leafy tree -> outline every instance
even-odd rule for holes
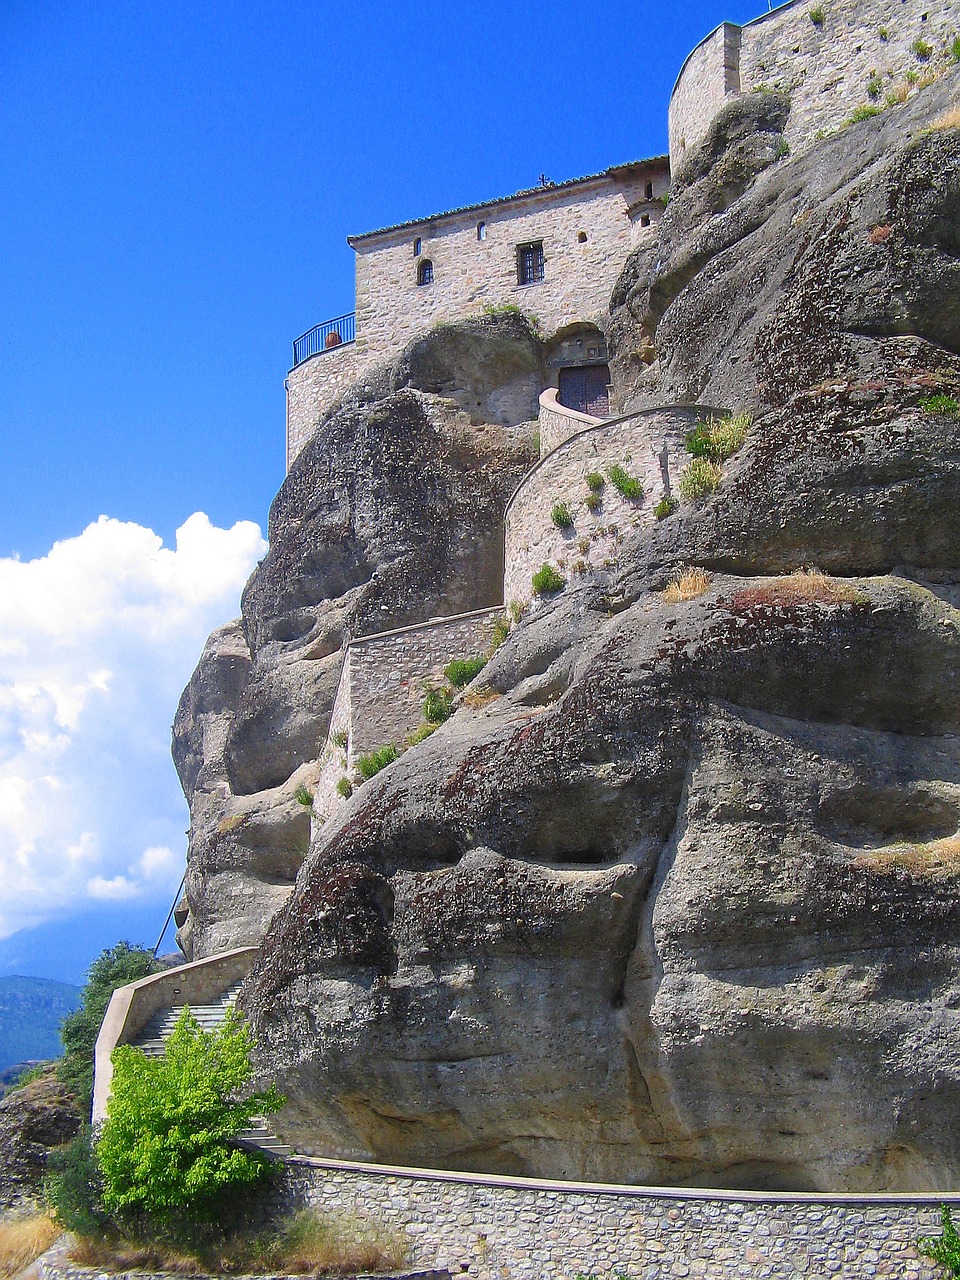
[[[135,1047],[124,1045],[114,1049],[112,1091],[96,1152],[103,1181],[102,1203],[116,1219],[143,1218],[170,1225],[180,1218],[212,1223],[227,1200],[235,1204],[238,1193],[261,1181],[270,1169],[265,1157],[233,1145],[230,1140],[247,1127],[254,1116],[274,1113],[285,1101],[273,1086],[267,1091],[247,1093],[252,1073],[249,1033],[239,1014],[229,1010],[221,1026],[211,1032],[203,1031],[188,1009],[184,1010],[160,1058],[149,1058]]]
[[[148,950],[121,940],[112,947],[104,950],[90,966],[78,1009],[66,1017],[61,1025],[60,1036],[66,1054],[58,1066],[58,1078],[76,1093],[84,1109],[88,1112],[92,1101],[94,1057],[96,1041],[111,996],[117,988],[159,971],[163,967]]]
[[[923,1237],[917,1243],[918,1252],[938,1263],[944,1268],[946,1274],[952,1277],[960,1277],[960,1237],[953,1222],[950,1207],[943,1204],[941,1211],[942,1235],[938,1237]]]

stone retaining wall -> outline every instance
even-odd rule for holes
[[[940,1270],[917,1254],[914,1243],[921,1234],[939,1234],[939,1197],[821,1196],[664,1190],[587,1185],[299,1160],[290,1165],[290,1197],[333,1212],[367,1215],[406,1233],[410,1241],[409,1266],[441,1268],[481,1280],[572,1280],[576,1275],[615,1276],[622,1272],[636,1280],[696,1277],[717,1280],[739,1277],[869,1280],[884,1276],[931,1280]]]
[[[866,89],[874,73],[880,78],[878,105],[899,88],[908,88],[906,73],[922,74],[943,65],[948,44],[960,33],[960,0],[944,0],[935,6],[926,0],[794,0],[742,26],[723,23],[692,51],[681,70],[669,104],[670,164],[675,175],[682,167],[683,158],[701,141],[720,107],[729,97],[767,87],[788,91],[792,105],[784,136],[793,153],[814,142],[817,133],[835,129],[848,119],[855,108],[873,103]],[[933,48],[929,58],[919,58],[913,44],[920,39]],[[814,24],[809,13],[821,9],[824,20]]]
[[[502,613],[502,608],[488,608],[352,640],[346,651],[313,803],[314,823],[325,821],[341,801],[336,789],[341,777],[355,778],[357,758],[390,742],[401,747],[406,737],[421,724],[425,685],[442,683],[444,667],[452,660],[482,654],[490,647],[492,622]]]
[[[701,406],[682,406],[673,408],[652,410],[583,429],[556,447],[524,478],[508,505],[505,521],[505,600],[521,602],[531,599],[531,575],[545,563],[550,563],[568,579],[616,564],[627,529],[654,521],[654,507],[665,494],[675,490],[681,469],[690,461],[683,444],[684,437],[700,418],[721,413]],[[642,482],[645,497],[640,501],[626,501],[606,477],[615,463]],[[588,510],[587,473],[597,471],[606,479],[598,511]],[[573,526],[560,530],[552,520],[553,505],[565,501],[573,517]]]
[[[600,425],[604,420],[590,416],[568,408],[557,401],[557,388],[550,387],[539,396],[539,414],[538,419],[541,459],[570,437],[588,428]]]
[[[287,470],[315,430],[322,417],[373,362],[370,357],[363,358],[358,352],[356,343],[345,343],[330,349],[319,352],[291,370],[286,379],[286,462]]]

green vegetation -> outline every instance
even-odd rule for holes
[[[712,419],[699,423],[685,438],[685,448],[695,458],[706,458],[718,464],[736,453],[742,446],[751,420],[746,414],[735,417],[731,416],[718,420]]]
[[[812,23],[817,27],[822,26],[825,20],[825,10],[822,6],[818,5],[808,10],[808,15]]]
[[[453,692],[448,687],[428,687],[423,704],[423,716],[428,723],[436,726],[446,721],[453,712]]]
[[[600,472],[593,471],[587,474],[585,478],[586,484],[591,493],[598,494],[602,491],[605,486],[605,480]]]
[[[933,46],[923,39],[919,37],[912,43],[911,48],[914,54],[919,61],[924,62],[928,61],[932,55],[933,51]]]
[[[920,400],[920,408],[926,413],[944,416],[960,416],[960,404],[955,398],[942,394],[935,394]]]
[[[960,62],[960,36],[954,38],[949,47],[949,52],[950,56],[954,62]]]
[[[662,520],[668,517],[677,509],[679,504],[676,499],[671,496],[664,496],[656,505],[654,509],[654,513],[657,520]]]
[[[162,967],[149,950],[122,941],[101,953],[88,970],[86,983],[82,991],[80,1007],[64,1019],[60,1033],[65,1055],[58,1068],[58,1078],[77,1094],[82,1108],[88,1113],[92,1102],[94,1051],[101,1024],[112,994],[117,988],[159,971]]]
[[[347,749],[349,738],[348,728],[341,728],[331,735],[331,740],[334,746],[340,749]]]
[[[308,808],[312,807],[313,801],[313,797],[311,793],[305,785],[301,784],[297,789],[295,793],[295,799],[301,805]]]
[[[565,501],[558,500],[553,503],[551,510],[551,519],[553,523],[558,529],[565,530],[573,527],[574,522],[572,514],[568,505]]]
[[[562,575],[551,564],[545,563],[532,575],[532,588],[535,594],[542,595],[551,593],[561,590],[566,584]]]
[[[508,606],[508,612],[511,619],[514,623],[519,623],[526,612],[528,606],[524,602],[512,599]]]
[[[602,509],[602,497],[599,493],[589,492],[585,499],[585,506],[590,513],[594,514]]]
[[[879,115],[882,109],[876,105],[871,105],[865,104],[856,108],[851,114],[845,122],[846,125],[858,123]]]
[[[952,1221],[951,1210],[947,1205],[942,1205],[941,1210],[942,1233],[940,1237],[922,1237],[917,1242],[918,1252],[943,1266],[947,1275],[951,1277],[960,1277],[960,1237]]]
[[[352,783],[348,777],[342,776],[338,781],[336,785],[336,792],[344,799],[348,799],[352,796],[354,788]]]
[[[876,101],[881,97],[883,90],[883,80],[875,71],[869,79],[867,85],[867,94],[871,99]]]
[[[790,152],[789,142],[781,135],[775,146],[774,154],[776,158],[785,158],[789,156]]]
[[[487,664],[488,659],[482,655],[477,655],[464,659],[457,659],[450,662],[444,669],[444,676],[451,685],[458,689],[463,688],[471,682]]]
[[[644,496],[644,487],[638,478],[631,475],[618,463],[608,469],[607,476],[611,483],[626,500],[633,501],[640,501]]]
[[[499,616],[494,622],[491,628],[490,637],[490,644],[488,652],[491,655],[495,652],[510,634],[511,626],[510,618],[505,614]]]
[[[888,42],[890,38],[890,32],[888,28],[884,26],[878,27],[878,35],[881,42]]]
[[[695,457],[682,473],[679,482],[679,489],[682,497],[691,501],[696,501],[716,491],[720,484],[721,470],[717,463],[706,457]]]
[[[435,724],[423,722],[410,734],[405,739],[408,746],[415,746],[422,742],[434,732],[438,726]]]
[[[393,744],[386,744],[362,756],[357,761],[357,768],[363,780],[368,780],[397,759],[399,755],[399,749]]]

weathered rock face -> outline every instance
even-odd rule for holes
[[[714,497],[627,537],[617,573],[585,580],[517,625],[451,721],[369,783],[317,833],[291,899],[274,920],[242,997],[256,1034],[261,1068],[290,1098],[280,1127],[301,1146],[397,1162],[605,1180],[842,1190],[948,1188],[960,1185],[960,955],[960,697],[960,461],[956,419],[923,410],[922,397],[960,386],[956,266],[960,224],[960,133],[920,128],[950,103],[956,72],[903,106],[847,130],[795,162],[778,154],[788,103],[759,93],[729,108],[677,184],[655,254],[633,260],[615,296],[613,369],[621,398],[636,405],[692,399],[754,413],[754,423]],[[700,597],[672,605],[657,593],[681,562],[705,566],[716,575]],[[812,564],[837,577],[791,572]]]
[[[81,1122],[76,1097],[58,1081],[51,1069],[36,1080],[0,1099],[0,1210],[20,1210],[36,1204],[42,1199],[42,1189],[49,1151],[71,1140],[79,1130]]]
[[[502,598],[503,512],[511,491],[533,461],[533,429],[503,424],[493,410],[508,403],[517,411],[517,383],[535,375],[541,345],[521,317],[510,314],[445,327],[413,343],[397,363],[358,388],[323,424],[298,457],[272,507],[269,552],[245,588],[241,620],[215,632],[181,701],[174,727],[174,756],[192,812],[186,891],[189,914],[178,936],[187,954],[196,958],[262,939],[267,923],[289,893],[309,842],[309,811],[295,799],[300,787],[313,788],[346,640],[407,623],[495,604]]]

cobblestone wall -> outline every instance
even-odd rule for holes
[[[811,143],[819,132],[831,131],[845,122],[856,107],[872,103],[867,86],[876,75],[877,103],[884,106],[887,95],[910,89],[907,73],[921,77],[943,65],[949,43],[960,33],[960,0],[945,0],[935,5],[923,0],[796,0],[741,27],[725,23],[697,46],[685,63],[672,94],[669,113],[670,156],[675,173],[686,154],[701,140],[724,99],[738,92],[751,92],[763,86],[789,91],[792,106],[784,136],[795,153]],[[918,56],[917,40],[932,48],[929,57]],[[824,20],[814,24],[809,13],[821,9]]]
[[[564,407],[557,402],[557,392],[555,388],[551,388],[541,394],[539,401],[539,416],[538,420],[540,444],[540,458],[544,457],[571,436],[590,427],[598,425],[601,420]]]
[[[655,504],[669,491],[674,493],[680,472],[689,460],[682,439],[700,417],[711,411],[693,406],[650,411],[583,430],[550,452],[518,487],[506,511],[504,600],[522,602],[532,597],[531,575],[545,563],[550,563],[569,579],[616,564],[627,528],[654,521]],[[639,502],[624,499],[609,479],[609,469],[617,464],[643,484],[644,496]],[[604,479],[597,510],[589,510],[590,491],[585,480],[590,472],[598,472]],[[552,517],[554,503],[566,503],[573,521],[568,528],[558,528]]]
[[[916,1253],[915,1243],[920,1234],[939,1234],[939,1200],[933,1197],[828,1198],[706,1192],[653,1192],[640,1188],[607,1188],[452,1174],[432,1175],[305,1161],[290,1167],[293,1194],[316,1206],[338,1212],[367,1215],[406,1235],[410,1243],[409,1265],[442,1268],[480,1280],[572,1280],[577,1274],[613,1277],[622,1272],[636,1280],[697,1277],[713,1280],[747,1277],[793,1280],[904,1278],[932,1280],[939,1270]]]
[[[363,362],[358,356],[356,343],[348,343],[318,353],[290,371],[286,381],[286,433],[286,464],[288,469],[317,426],[322,416],[359,376],[363,370]]]
[[[315,824],[326,820],[341,799],[336,790],[340,778],[355,776],[357,758],[390,742],[399,746],[422,723],[422,707],[426,685],[442,683],[444,667],[452,660],[486,652],[491,642],[491,624],[503,611],[496,607],[432,621],[355,640],[348,647],[338,687],[313,806]]]

